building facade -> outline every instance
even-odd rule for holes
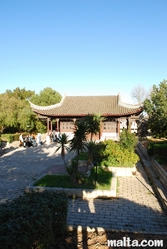
[[[94,139],[98,140],[102,140],[109,139],[118,140],[120,134],[123,128],[125,128],[137,133],[137,124],[138,118],[141,113],[143,109],[141,105],[134,105],[122,103],[121,100],[120,94],[112,96],[64,96],[60,103],[54,105],[48,106],[37,106],[30,102],[31,107],[34,112],[38,115],[38,118],[44,120],[47,124],[47,132],[48,134],[54,130],[61,133],[65,133],[71,136],[73,135],[75,121],[89,114],[100,114],[104,119],[101,125],[100,132]]]

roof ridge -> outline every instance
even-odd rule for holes
[[[28,100],[32,108],[34,108],[38,110],[49,110],[56,107],[60,107],[63,103],[66,96],[65,94],[64,94],[60,102],[53,105],[45,106],[41,106],[33,104],[32,102]]]
[[[137,109],[135,108],[140,108],[144,105],[142,104],[131,104],[125,103],[121,101],[121,96],[119,92],[118,97],[118,105],[124,107],[128,108],[132,108]]]

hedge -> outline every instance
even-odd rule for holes
[[[167,160],[167,142],[149,142],[147,150],[149,156],[159,156],[163,158],[166,158]]]
[[[30,193],[16,199],[11,202],[6,203],[0,205],[0,242],[1,248],[6,249],[21,249],[49,249],[57,247],[59,243],[63,240],[65,234],[66,228],[66,222],[68,207],[68,200],[66,194],[58,194],[51,192],[46,191],[42,193]]]
[[[139,158],[137,154],[133,151],[122,147],[122,146],[118,141],[118,143],[111,140],[105,140],[103,143],[104,146],[105,144],[105,148],[101,152],[101,156],[100,165],[103,166],[132,166],[137,163],[138,160],[139,162]]]
[[[17,134],[2,134],[1,137],[3,141],[6,141],[10,143],[14,141],[19,141],[19,139],[20,133],[15,133]],[[21,134],[23,135],[24,138],[26,136],[30,134],[26,132],[25,132]]]

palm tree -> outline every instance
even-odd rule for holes
[[[59,134],[61,135],[57,138],[57,141],[58,145],[56,150],[55,153],[60,149],[61,149],[61,156],[63,160],[64,164],[67,170],[67,166],[65,160],[65,154],[66,150],[69,150],[69,145],[68,147],[69,142],[68,137],[64,132],[63,134]]]
[[[88,131],[91,135],[91,139],[90,139],[92,142],[93,135],[97,135],[100,131],[101,122],[105,119],[99,114],[94,114],[90,115],[90,114],[86,116],[85,119],[86,124],[87,122],[87,127]]]
[[[77,155],[76,164],[76,174],[78,171],[78,165],[80,153],[84,148],[84,144],[86,141],[86,137],[88,133],[87,124],[86,124],[84,119],[77,121],[76,122],[74,132],[74,137],[71,139],[70,144],[70,151],[75,151]]]
[[[97,145],[95,141],[88,141],[90,142],[86,142],[85,145],[85,149],[88,154],[87,164],[86,173],[88,169],[88,167],[92,164],[94,157],[94,156],[97,150]]]

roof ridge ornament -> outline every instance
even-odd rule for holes
[[[33,104],[32,102],[28,100],[30,104],[32,109],[35,108],[33,109],[42,110],[49,110],[56,107],[60,107],[63,103],[66,96],[66,94],[64,94],[60,102],[53,105],[45,106],[41,106]]]

